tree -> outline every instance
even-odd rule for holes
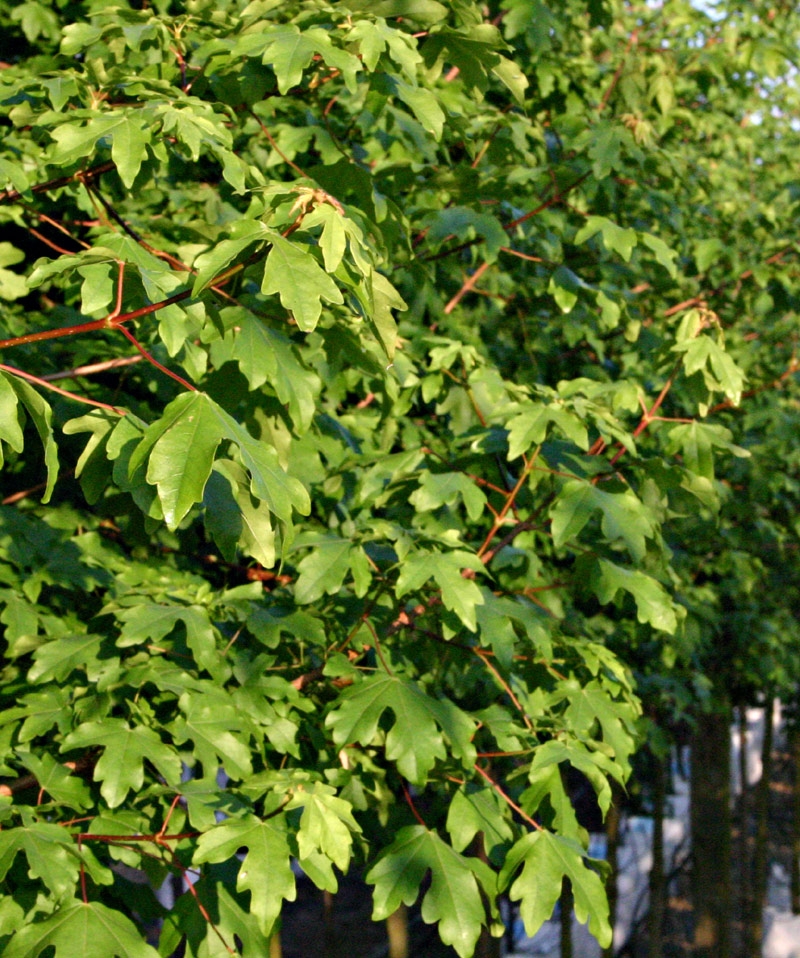
[[[465,958],[486,926],[498,934],[497,894],[517,900],[529,934],[546,920],[568,879],[578,915],[605,946],[611,936],[601,863],[591,861],[561,773],[568,764],[588,777],[603,812],[629,773],[641,715],[629,668],[646,646],[664,671],[698,653],[697,530],[714,537],[731,497],[716,475],[759,443],[758,429],[740,446],[726,424],[747,389],[767,404],[794,372],[790,333],[762,322],[782,295],[790,330],[792,230],[775,212],[791,194],[792,86],[762,86],[783,74],[796,14],[767,6],[717,22],[680,1],[663,10],[576,0],[551,8],[536,0],[441,4],[432,0],[312,0],[47,7],[32,1],[4,6],[0,212],[9,237],[0,247],[4,359],[0,372],[4,504],[0,515],[4,642],[0,933],[8,956],[83,953],[147,956],[143,927],[158,924],[160,954],[263,954],[295,889],[291,858],[327,892],[354,859],[365,866],[378,920],[422,896],[422,915]],[[183,877],[185,893],[167,914],[150,890],[171,873]],[[729,329],[725,309],[744,305],[766,347],[753,358],[748,322]],[[751,112],[767,88],[776,96],[775,114]],[[119,864],[145,870],[151,885],[134,885]],[[741,183],[750,179],[749,217],[742,217]]]

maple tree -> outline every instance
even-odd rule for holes
[[[529,935],[548,918],[567,878],[579,917],[606,947],[612,938],[602,864],[592,859],[563,777],[567,764],[584,773],[606,813],[644,732],[632,669],[646,701],[686,698],[710,640],[729,635],[725,661],[750,654],[729,628],[729,608],[754,621],[777,662],[791,643],[770,643],[778,626],[794,631],[794,459],[784,446],[794,427],[794,168],[796,84],[785,80],[797,13],[778,4],[718,5],[715,17],[679,0],[663,8],[611,2],[339,0],[54,5],[2,3],[0,255],[2,501],[0,531],[4,657],[0,730],[0,935],[7,955],[155,955],[142,930],[157,924],[161,955],[264,954],[296,889],[291,859],[330,893],[353,861],[365,867],[378,920],[422,896],[422,916],[462,958],[472,955],[483,929],[499,934],[498,894],[517,900]],[[171,873],[186,890],[169,911],[152,892]],[[757,691],[776,680],[758,653],[747,665]],[[149,884],[135,884],[121,865],[145,871]],[[780,600],[759,593],[783,575]]]

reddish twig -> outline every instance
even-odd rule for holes
[[[506,792],[491,778],[489,774],[485,771],[476,763],[474,768],[489,784],[502,799],[527,822],[536,830],[543,831],[543,827],[524,811],[518,804],[514,802]]]
[[[41,378],[47,382],[51,382],[63,379],[71,379],[88,376],[141,362],[145,358],[138,354],[137,356],[122,357],[90,364],[64,371],[45,375]]]
[[[197,391],[197,388],[186,380],[166,367],[157,360],[143,347],[132,333],[124,326],[118,324],[118,329],[123,333],[140,353],[143,357],[155,367],[176,381],[189,391]]]
[[[81,170],[69,175],[63,176],[31,187],[30,192],[35,194],[45,192],[62,187],[76,181],[84,183],[99,176],[104,173],[115,169],[115,164],[110,161],[86,170]],[[15,202],[21,199],[25,194],[17,190],[0,191],[0,204]]]
[[[109,411],[121,416],[126,415],[126,411],[113,406],[63,389],[53,385],[45,379],[36,376],[14,367],[4,364],[0,364],[0,370],[2,370],[48,389],[74,401],[89,405]]]
[[[444,308],[444,314],[450,314],[458,304],[465,294],[471,290],[490,265],[488,261],[484,261],[467,279],[463,284],[461,288],[451,299]]]
[[[638,40],[638,30],[634,29],[630,36],[624,53],[620,63],[611,80],[600,102],[597,107],[597,113],[602,112],[605,108],[622,75],[627,57],[631,50]]]
[[[426,823],[418,811],[410,794],[409,790],[405,781],[402,782],[402,787],[405,799],[415,818],[421,826],[427,829],[428,827]]]
[[[529,730],[532,730],[533,726],[529,718],[522,705],[508,683],[502,676],[499,671],[484,655],[481,650],[475,648],[474,652],[492,674],[508,696],[522,717],[525,724]]]

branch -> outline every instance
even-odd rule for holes
[[[49,190],[56,189],[76,181],[83,183],[96,178],[104,173],[115,169],[115,164],[110,161],[87,170],[81,170],[69,175],[60,177],[31,187],[29,192],[36,193],[48,192]],[[0,191],[0,204],[15,202],[23,198],[28,191],[22,192],[15,190]]]
[[[537,830],[542,831],[543,827],[527,814],[523,810],[519,805],[515,803],[501,787],[476,763],[474,768],[490,785],[503,800],[527,822]]]
[[[14,367],[3,364],[0,364],[0,369],[9,373],[36,384],[72,400],[106,410],[121,416],[127,415],[127,411],[105,403],[82,396],[53,385],[45,379],[36,376]]]
[[[144,357],[139,356],[122,357],[86,365],[69,370],[45,375],[41,379],[50,382],[57,381],[63,379],[72,379],[91,375],[134,364],[141,362]]]

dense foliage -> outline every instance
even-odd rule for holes
[[[0,223],[2,505],[0,547],[4,655],[0,723],[0,932],[4,956],[150,956],[143,929],[159,928],[158,953],[263,955],[295,885],[292,857],[319,887],[332,891],[353,860],[365,867],[377,920],[416,899],[427,874],[421,915],[465,958],[485,926],[498,932],[497,894],[517,899],[529,934],[547,919],[568,877],[579,917],[604,944],[611,938],[601,864],[591,860],[564,781],[568,764],[586,775],[605,811],[646,729],[630,671],[636,669],[651,718],[683,707],[735,676],[744,696],[794,681],[797,463],[795,226],[798,214],[794,4],[717,4],[712,15],[679,0],[661,6],[589,0],[438,3],[434,0],[200,0],[125,4],[0,2]],[[185,893],[167,913],[152,892],[170,873],[183,876]]]

